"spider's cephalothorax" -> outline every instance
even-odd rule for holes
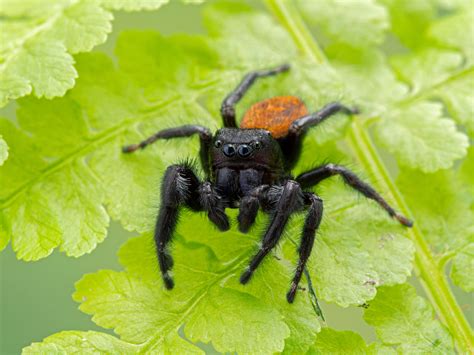
[[[294,96],[276,97],[254,104],[245,115],[237,129],[234,107],[257,78],[270,76],[289,70],[288,64],[277,68],[249,73],[235,89],[223,101],[221,111],[225,126],[213,135],[209,129],[198,125],[188,125],[162,130],[140,143],[122,148],[127,153],[141,149],[157,140],[191,136],[197,134],[200,138],[200,160],[207,179],[201,182],[189,164],[172,165],[167,168],[162,183],[161,204],[156,223],[155,238],[159,265],[166,288],[171,289],[174,285],[170,273],[173,263],[169,248],[176,225],[180,208],[185,206],[195,211],[205,211],[212,222],[222,231],[228,230],[230,226],[225,208],[239,208],[238,222],[241,232],[247,232],[254,222],[260,208],[271,215],[270,223],[262,238],[261,246],[240,278],[242,284],[247,283],[256,269],[268,253],[276,246],[291,215],[296,212],[306,210],[306,217],[298,250],[299,259],[287,298],[292,303],[314,243],[316,231],[321,221],[323,210],[323,201],[315,194],[307,189],[334,175],[340,175],[345,183],[376,202],[393,217],[406,226],[411,226],[412,222],[394,210],[374,189],[345,167],[333,164],[325,164],[292,178],[291,170],[299,159],[303,138],[307,131],[337,112],[352,114],[358,112],[339,103],[330,103],[316,113],[309,113],[302,101]]]

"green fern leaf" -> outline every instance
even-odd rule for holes
[[[273,269],[273,279],[266,280],[264,270],[255,279],[267,283],[267,287],[244,287],[238,284],[236,273],[240,272],[250,255],[249,249],[233,255],[233,259],[224,264],[219,259],[222,255],[216,254],[207,245],[192,243],[190,248],[185,241],[175,243],[174,251],[176,262],[176,288],[171,292],[164,292],[156,267],[153,240],[149,234],[129,241],[123,248],[120,255],[127,272],[104,271],[84,277],[76,286],[75,300],[82,303],[81,310],[94,315],[93,320],[103,327],[114,328],[124,343],[142,345],[136,346],[136,351],[157,351],[164,348],[174,352],[184,351],[199,352],[198,348],[191,345],[177,333],[182,327],[187,339],[192,341],[213,342],[213,346],[220,352],[271,352],[282,351],[285,344],[284,340],[290,335],[290,325],[296,326],[295,331],[316,320],[308,298],[302,297],[295,302],[301,317],[306,318],[304,323],[294,322],[291,318],[296,316],[287,310],[292,306],[287,304],[284,296],[285,285],[282,281],[290,269],[275,260],[264,265],[267,272]],[[234,245],[242,242],[245,236],[229,232],[228,241]],[[220,233],[216,231],[210,234],[215,243],[222,244],[222,239],[216,238]],[[282,297],[275,297],[279,291]],[[259,337],[252,336],[258,331]],[[51,345],[47,341],[43,346]]]
[[[169,2],[169,0],[152,0],[154,1],[146,0],[100,0],[100,2],[105,8],[113,10],[124,11],[133,11],[152,10],[156,10]]]
[[[145,349],[166,348],[178,351],[185,343],[177,332],[183,327],[186,337],[193,342],[211,342],[218,351],[227,352],[285,351],[292,352],[306,352],[320,327],[307,294],[301,292],[295,305],[289,305],[285,298],[294,257],[284,255],[294,253],[294,244],[286,243],[279,261],[270,260],[259,270],[251,284],[245,287],[238,284],[238,276],[251,256],[259,239],[258,232],[247,235],[231,232],[224,235],[211,229],[207,221],[195,215],[184,218],[178,229],[179,240],[174,247],[176,288],[172,293],[163,292],[151,238],[147,235],[128,243],[121,253],[122,264],[127,268],[126,272],[103,271],[86,277],[78,284],[75,299],[80,302],[83,311],[94,315],[93,319],[101,326],[114,329],[128,344],[144,344]],[[81,75],[76,86],[65,98],[54,100],[49,109],[44,105],[43,114],[53,115],[55,105],[62,105],[73,113],[78,105],[86,113],[91,126],[102,130],[95,139],[87,129],[81,129],[84,116],[75,116],[77,141],[72,149],[76,152],[84,135],[96,145],[95,150],[74,155],[74,160],[87,156],[87,167],[98,181],[96,187],[106,186],[102,202],[109,206],[109,213],[130,229],[151,230],[155,212],[150,196],[150,186],[156,186],[159,177],[157,169],[175,161],[178,149],[182,155],[196,155],[196,146],[191,142],[188,149],[178,142],[163,142],[134,156],[121,155],[119,147],[126,142],[136,141],[154,131],[159,126],[189,122],[189,117],[203,116],[202,123],[214,128],[219,125],[210,116],[217,117],[218,105],[212,100],[220,100],[236,83],[247,69],[261,58],[241,52],[239,62],[224,71],[216,71],[209,66],[214,61],[225,59],[212,47],[196,46],[195,38],[182,37],[166,39],[152,33],[132,32],[121,36],[117,48],[121,70],[115,71],[110,62],[100,55],[83,55],[77,58]],[[401,235],[403,229],[369,202],[357,201],[357,193],[343,190],[341,180],[324,185],[329,197],[326,210],[330,218],[320,233],[325,234],[315,247],[319,256],[312,266],[321,298],[344,306],[362,304],[374,297],[377,285],[404,282],[410,273],[413,253],[411,242]],[[324,81],[303,83],[301,79],[311,70],[303,64],[295,65],[294,76],[282,77],[283,84],[271,79],[264,91],[282,92],[289,85],[306,97],[312,96],[311,92],[325,92],[321,100],[338,97],[343,83],[334,83],[332,92]],[[250,31],[261,21],[272,25],[270,31],[280,32],[290,49],[293,45],[287,35],[264,14],[247,9],[232,12],[218,7],[209,9],[207,21],[223,21],[233,13],[238,15],[242,34],[247,24]],[[208,112],[192,100],[183,101],[180,97],[197,98],[204,93],[212,93]],[[316,133],[307,144],[323,148],[323,132]],[[335,76],[332,72],[324,73],[324,68],[313,74],[331,82]],[[296,238],[301,227],[300,221],[296,218],[289,230]],[[158,65],[165,54],[174,58],[166,68]],[[20,124],[30,130],[38,130],[29,125],[26,113]],[[256,327],[261,330],[258,343],[251,340]],[[216,34],[212,38],[212,45],[227,38]],[[50,139],[46,131],[32,139]],[[67,333],[65,343],[76,337],[75,333]],[[26,111],[29,101],[23,100],[21,109]],[[394,254],[399,256],[396,266],[390,258]],[[37,100],[33,100],[32,111],[38,111]],[[231,331],[221,332],[233,324],[237,327]],[[135,126],[139,121],[142,133],[137,133]],[[262,93],[256,89],[251,96],[259,97]],[[187,73],[182,69],[193,66],[193,71]],[[361,270],[356,273],[348,272],[357,266]],[[43,346],[51,346],[53,340],[47,340]],[[235,309],[239,309],[240,320],[236,319]],[[148,213],[144,201],[150,201]],[[285,58],[275,58],[280,63]]]
[[[389,27],[389,21],[387,9],[372,0],[320,1],[309,1],[301,0],[299,3],[303,13],[307,22],[321,29],[331,43],[343,43],[355,48],[366,47],[378,44],[384,41],[385,33]],[[333,20],[337,17],[337,21]]]
[[[451,275],[453,282],[458,285],[467,292],[474,292],[474,276],[472,275],[472,271],[474,267],[474,241],[468,245],[463,247],[456,255],[453,260]],[[474,237],[471,236],[471,240],[474,240]]]
[[[48,337],[41,343],[35,343],[23,349],[23,354],[36,354],[40,353],[47,354],[68,354],[76,352],[87,353],[132,353],[137,352],[138,347],[118,339],[110,335],[102,333],[89,331],[90,332],[72,331],[64,331]],[[181,349],[192,353],[193,347],[184,347]]]
[[[0,164],[1,166],[8,157],[8,146],[7,144],[0,135]]]
[[[411,286],[407,284],[390,287],[384,287],[380,288],[376,298],[369,304],[369,308],[365,311],[364,318],[370,325],[374,326],[378,336],[386,345],[395,345],[400,352],[405,353],[411,353],[415,352],[445,354],[454,352],[452,336],[449,333],[440,323],[435,317],[432,307],[422,298],[416,295],[415,289]]]
[[[145,121],[151,133],[158,125],[155,112],[160,112],[176,122],[179,116],[183,123],[200,112],[203,119],[210,116],[196,104],[186,106],[162,96],[157,103],[150,102],[139,94],[140,88],[133,85],[133,79],[115,70],[111,61],[103,55],[95,54],[77,58],[78,66],[81,70],[81,77],[75,89],[64,98],[46,101],[31,98],[19,100],[18,121],[22,128],[32,134],[27,135],[18,130],[10,121],[0,121],[0,129],[7,140],[11,140],[10,157],[0,172],[3,183],[0,187],[2,199],[2,217],[9,222],[4,224],[1,245],[5,245],[11,237],[13,248],[22,260],[36,260],[48,255],[58,246],[69,255],[78,256],[91,251],[105,237],[109,219],[103,205],[109,204],[109,215],[122,220],[126,228],[144,231],[151,229],[154,212],[152,205],[148,214],[143,209],[143,204],[135,197],[149,195],[150,186],[156,186],[159,172],[151,165],[144,165],[132,157],[123,156],[120,151],[121,144],[141,139],[133,126],[139,121]],[[176,62],[174,70],[169,69],[165,88],[159,88],[159,92],[164,92],[172,82],[180,82],[189,95],[193,95],[193,90],[184,87],[191,84],[192,77],[187,82],[177,75],[185,63]],[[177,45],[156,35],[145,36],[144,46],[160,43],[171,51]],[[160,155],[165,165],[176,159],[174,151],[171,147],[167,160],[165,155]],[[186,60],[192,55],[183,48],[173,54]],[[196,148],[191,146],[185,155],[195,155]],[[153,54],[143,49],[143,58],[152,58]],[[156,151],[147,153],[155,160],[158,155]],[[48,119],[36,121],[38,114]],[[133,186],[132,190],[124,189],[123,186]],[[182,39],[183,46],[191,41]],[[134,57],[128,59],[128,63],[133,63]],[[123,137],[128,130],[128,139]],[[148,76],[152,73],[148,67]],[[155,41],[148,42],[153,37]]]
[[[463,52],[469,53],[472,40],[472,35],[468,40],[456,42],[457,46],[451,45],[459,51],[441,49],[432,42],[433,30],[449,19],[436,19],[436,6],[430,2],[411,2],[400,0],[386,0],[387,9],[369,1],[352,1],[341,3],[331,7],[317,3],[300,2],[308,22],[315,23],[328,35],[329,41],[325,53],[342,78],[346,79],[347,88],[360,105],[365,116],[379,119],[376,129],[377,138],[382,145],[395,155],[400,164],[427,172],[451,167],[454,161],[464,157],[469,144],[467,136],[458,130],[455,125],[441,118],[440,107],[427,100],[442,98],[452,118],[472,132],[474,116],[474,104],[471,98],[474,89],[472,77],[472,62],[463,60]],[[407,39],[407,45],[413,45],[416,49],[408,54],[391,56],[390,62],[394,70],[388,66],[388,59],[377,49],[373,48],[385,36],[387,25],[387,16],[378,15],[378,21],[367,21],[378,12],[382,12],[389,10],[393,32],[402,40]],[[343,23],[352,19],[353,12],[343,10],[354,5],[362,14],[357,20],[366,19],[365,25],[370,26],[372,35],[377,36],[377,40],[355,35],[354,27]],[[350,39],[354,36],[365,39],[363,46]],[[338,21],[327,21],[326,17],[337,14]],[[457,25],[452,27],[451,32],[462,33]],[[459,13],[470,12],[467,5],[466,9],[459,9]],[[453,24],[455,15],[447,24]],[[463,19],[462,23],[468,26],[467,21]],[[362,24],[356,30],[365,28]]]
[[[423,29],[421,38],[432,38],[429,44],[409,46],[415,50],[403,56],[384,53],[380,46],[391,17],[393,33],[403,39],[406,29],[389,0],[386,7],[370,1],[361,1],[368,13],[357,26],[365,41],[354,41],[350,26],[334,25],[330,8],[315,26],[323,31],[329,43],[322,52],[309,50],[322,64],[298,54],[306,46],[296,32],[281,27],[265,12],[237,2],[220,2],[204,9],[204,24],[209,34],[200,36],[181,35],[166,37],[150,31],[122,32],[116,45],[117,63],[101,53],[75,55],[78,82],[64,97],[51,100],[28,98],[18,100],[17,123],[0,120],[0,130],[10,146],[9,157],[0,170],[0,247],[4,247],[10,241],[19,258],[34,261],[48,255],[57,247],[74,257],[89,252],[104,238],[110,215],[128,229],[145,234],[128,242],[119,253],[124,272],[105,270],[85,276],[76,286],[74,298],[99,326],[114,330],[120,338],[97,332],[61,332],[26,348],[24,352],[202,352],[196,343],[211,343],[218,352],[278,352],[297,353],[330,351],[333,337],[363,352],[385,352],[394,344],[398,349],[453,352],[451,337],[459,336],[433,319],[431,308],[404,283],[410,274],[415,250],[425,238],[439,255],[429,255],[429,262],[441,263],[453,257],[452,279],[466,290],[472,289],[472,279],[463,271],[472,263],[471,242],[472,181],[466,189],[457,189],[452,180],[466,185],[472,175],[470,156],[455,170],[452,165],[467,155],[468,139],[460,125],[470,126],[468,99],[472,71],[462,41],[439,47],[443,39],[434,40],[433,28],[445,21],[426,10],[426,20],[416,25]],[[218,111],[221,100],[249,70],[291,61],[292,72],[257,83],[237,109],[240,116],[251,103],[271,96],[291,94],[302,97],[312,111],[336,99],[360,106],[364,116],[351,123],[348,117],[336,117],[309,133],[297,173],[330,159],[350,166],[371,183],[379,183],[380,176],[371,176],[371,167],[357,168],[361,155],[355,131],[361,119],[374,126],[374,133],[399,163],[398,183],[416,219],[416,238],[407,239],[404,230],[373,204],[344,188],[337,178],[320,185],[316,192],[325,199],[325,217],[308,267],[319,298],[343,307],[370,304],[365,319],[377,329],[379,339],[369,346],[356,334],[325,330],[317,337],[320,326],[306,291],[301,289],[294,305],[286,304],[285,295],[295,258],[295,248],[301,228],[301,215],[293,219],[284,242],[257,272],[251,283],[244,287],[237,282],[259,240],[259,233],[216,232],[202,215],[188,215],[180,221],[174,246],[176,289],[166,293],[160,279],[151,236],[159,193],[159,181],[164,168],[178,159],[197,155],[197,140],[162,141],[134,155],[122,155],[120,146],[139,141],[162,128],[193,122],[217,129],[221,124]],[[391,201],[401,199],[389,185],[380,192]],[[441,204],[450,208],[438,211],[431,206],[434,188]],[[123,1],[110,6],[145,8],[146,4]],[[430,319],[425,328],[421,321],[423,317]],[[419,333],[412,335],[414,325],[419,327]],[[441,116],[442,103],[448,111]]]
[[[310,349],[307,354],[309,355],[338,354],[395,354],[394,348],[374,342],[368,346],[359,334],[349,331],[339,331],[329,328],[323,328],[319,334],[314,345]]]
[[[438,259],[444,262],[453,257],[453,265],[451,271],[453,282],[469,292],[473,290],[474,278],[471,271],[474,260],[472,252],[472,243],[474,243],[474,226],[472,222],[474,218],[474,195],[472,191],[472,178],[474,157],[471,150],[469,156],[456,171],[442,171],[432,174],[424,174],[419,172],[405,171],[399,176],[398,185],[406,196],[408,202],[415,212],[421,228],[427,237],[432,247],[438,255]]]
[[[5,106],[10,100],[19,98],[32,93],[37,97],[51,98],[64,95],[66,91],[73,87],[77,76],[77,72],[74,66],[73,54],[90,51],[96,46],[104,42],[111,31],[113,17],[111,10],[137,11],[142,10],[155,10],[166,4],[169,0],[152,0],[140,1],[80,0],[68,1],[64,0],[26,1],[7,0],[0,3],[0,25],[2,29],[0,35],[0,107]]]

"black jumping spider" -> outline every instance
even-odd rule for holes
[[[208,128],[197,125],[188,125],[162,130],[140,143],[122,148],[126,154],[143,148],[159,139],[186,137],[196,134],[200,136],[200,158],[206,177],[205,181],[200,181],[189,164],[169,165],[163,178],[161,194],[161,204],[154,234],[161,273],[166,288],[171,289],[174,285],[170,272],[174,262],[167,247],[173,236],[180,208],[184,205],[194,211],[205,211],[212,222],[222,231],[230,229],[229,220],[225,212],[225,208],[239,208],[238,222],[240,231],[247,232],[254,222],[259,208],[271,215],[270,223],[262,238],[261,246],[240,278],[241,284],[246,284],[267,254],[276,246],[291,215],[295,212],[308,209],[299,249],[299,261],[287,297],[288,302],[293,302],[304,268],[313,246],[316,231],[322,218],[323,202],[315,193],[305,190],[334,175],[340,175],[346,183],[367,197],[374,200],[393,217],[406,226],[411,226],[412,222],[397,212],[369,185],[358,178],[353,172],[342,166],[331,164],[322,165],[293,178],[290,173],[300,157],[303,139],[308,130],[338,112],[353,114],[357,112],[336,102],[328,104],[318,112],[310,114],[301,100],[292,96],[276,97],[254,104],[243,118],[239,128],[237,127],[234,106],[257,79],[274,75],[289,70],[288,64],[273,69],[252,72],[245,76],[240,84],[222,101],[221,112],[225,127],[212,134]]]

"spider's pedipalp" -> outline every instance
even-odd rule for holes
[[[250,228],[254,223],[259,209],[262,198],[268,193],[269,187],[268,185],[262,185],[257,187],[253,190],[247,195],[242,198],[240,203],[239,210],[238,220],[239,224],[239,230],[244,233],[247,233]]]
[[[228,230],[230,227],[229,219],[225,213],[224,207],[222,203],[221,198],[217,193],[214,188],[210,182],[203,182],[200,187],[200,199],[203,210],[208,212],[208,216],[211,221],[217,226],[219,230],[224,231]]]

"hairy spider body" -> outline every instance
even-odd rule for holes
[[[238,223],[240,231],[247,233],[255,221],[259,209],[271,215],[270,223],[262,237],[261,245],[242,274],[240,280],[241,284],[246,284],[268,253],[277,245],[292,214],[306,210],[306,217],[301,233],[300,245],[298,249],[299,259],[287,297],[288,302],[293,302],[308,259],[311,253],[316,233],[323,215],[323,200],[307,189],[334,175],[340,175],[347,184],[376,202],[393,217],[406,226],[411,226],[412,222],[397,212],[370,186],[345,167],[332,164],[321,165],[296,177],[291,176],[291,170],[297,162],[301,152],[303,139],[309,128],[317,125],[337,112],[352,114],[358,112],[337,102],[329,104],[319,111],[311,114],[299,98],[292,96],[274,97],[253,105],[243,117],[239,129],[236,124],[235,105],[258,78],[270,76],[289,70],[288,64],[273,69],[252,72],[245,76],[239,85],[223,100],[221,112],[225,128],[220,129],[213,135],[209,129],[198,125],[188,125],[162,130],[140,143],[122,148],[127,153],[143,148],[159,139],[166,139],[200,135],[200,159],[206,178],[201,182],[191,165],[185,164],[170,165],[163,176],[161,191],[161,202],[154,234],[159,265],[166,288],[171,289],[174,285],[170,272],[174,264],[169,249],[181,207],[186,207],[194,211],[205,211],[211,221],[222,231],[230,229],[230,222],[225,212],[225,208],[239,208]]]

